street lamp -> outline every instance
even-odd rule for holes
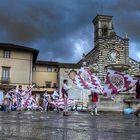
[[[82,59],[82,67],[87,67],[88,62],[86,58],[86,56],[83,52]]]

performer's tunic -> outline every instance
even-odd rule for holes
[[[66,84],[63,84],[61,92],[62,92],[62,97],[64,100],[64,112],[67,112],[68,110],[68,105],[67,101],[68,97],[68,91],[70,88],[71,87]]]
[[[12,94],[11,96],[8,92],[5,97],[5,103],[6,111],[9,110],[11,110],[12,104]]]
[[[49,94],[45,92],[43,96],[44,98],[44,109],[47,110],[50,98],[50,95]]]
[[[95,115],[98,115],[97,110],[99,98],[98,95],[98,90],[94,90],[96,91],[91,91],[92,101],[93,105],[92,103],[92,107],[91,111],[95,110],[93,111],[95,111]]]
[[[59,93],[56,91],[55,90],[52,96],[53,100],[58,100],[59,98]]]
[[[140,100],[140,82],[139,80],[136,84],[136,99]]]
[[[18,89],[16,94],[17,100],[17,108],[20,109],[22,108],[22,96],[23,90]]]
[[[92,92],[92,102],[94,103],[98,102],[98,94],[96,92]]]

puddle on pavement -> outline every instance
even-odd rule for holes
[[[51,117],[42,117],[44,116],[40,117],[40,119],[47,119]]]
[[[132,119],[134,116],[134,114],[125,114],[122,116],[126,119]]]
[[[136,122],[135,124],[134,122],[134,126],[140,126],[140,123]]]
[[[33,112],[26,112],[23,114],[33,114]]]

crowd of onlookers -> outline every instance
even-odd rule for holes
[[[60,96],[59,91],[59,90],[57,87],[54,91],[53,94],[48,94],[47,89],[43,95],[43,97],[39,99],[36,98],[36,95],[32,95],[32,88],[28,87],[27,88],[26,90],[23,90],[21,85],[19,85],[18,89],[9,89],[5,94],[1,92],[0,91],[1,96],[0,103],[0,110],[6,112],[17,110],[45,110],[43,111],[53,110],[55,107],[56,106],[52,103],[57,100],[58,100]]]

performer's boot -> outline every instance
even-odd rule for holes
[[[68,111],[64,112],[63,111],[63,116],[69,116],[70,114],[69,115]]]
[[[92,116],[94,115],[92,110],[90,113]]]
[[[63,116],[67,115],[66,114],[65,110],[63,113]]]
[[[140,108],[138,109],[134,112],[134,115],[138,118],[139,118]]]
[[[96,107],[95,110],[95,115],[99,115]]]
[[[57,106],[57,113],[59,113],[59,108]]]
[[[18,111],[18,114],[21,114],[21,111]]]
[[[69,116],[70,115],[67,110],[65,113],[65,116]]]

